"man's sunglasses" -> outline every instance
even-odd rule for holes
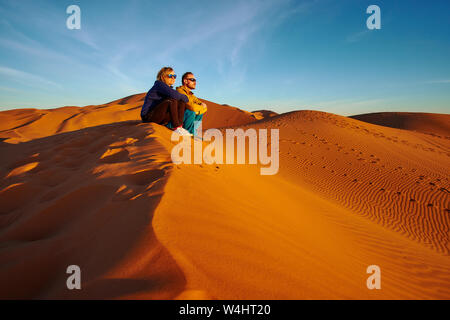
[[[167,77],[176,79],[177,75],[175,74],[171,74],[167,75]]]
[[[196,79],[194,78],[187,78],[188,81],[196,82]]]

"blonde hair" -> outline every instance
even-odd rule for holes
[[[163,76],[170,72],[173,72],[174,71],[173,68],[169,67],[165,67],[161,68],[157,75],[157,80],[165,82],[163,80]]]

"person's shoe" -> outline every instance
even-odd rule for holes
[[[185,135],[192,136],[192,134],[190,133],[185,129],[181,127],[179,127],[175,129],[174,132],[178,134],[183,136]]]
[[[184,130],[186,135],[192,136],[194,135],[189,132],[189,131],[184,128],[181,129]]]

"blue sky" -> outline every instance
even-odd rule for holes
[[[240,107],[247,110],[268,109],[280,112],[302,109],[320,110],[345,115],[382,111],[416,111],[450,113],[450,29],[448,19],[450,2],[446,0],[423,1],[409,0],[345,0],[201,1],[148,1],[60,0],[56,1],[0,0],[0,110],[24,107],[47,108],[74,105],[100,104],[133,94],[149,91],[161,66],[172,66],[180,77],[184,71],[193,71],[198,81],[196,95],[212,101]],[[68,30],[66,8],[74,3],[81,8],[81,30]],[[381,8],[381,30],[368,30],[366,8],[373,3]]]

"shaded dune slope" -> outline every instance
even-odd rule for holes
[[[87,299],[112,298],[137,298],[166,299],[175,297],[185,284],[184,276],[168,252],[156,239],[151,222],[154,211],[160,201],[166,181],[170,173],[170,161],[164,149],[154,140],[154,127],[132,121],[89,128],[39,139],[15,145],[2,144],[0,198],[0,298],[79,298]],[[82,272],[82,290],[67,291],[65,283],[68,276],[65,272],[68,265],[79,265]]]

